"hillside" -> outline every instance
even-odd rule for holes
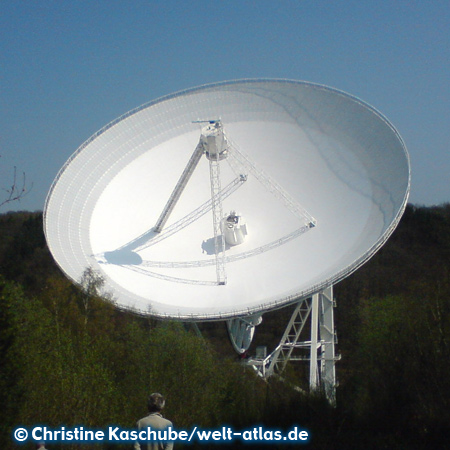
[[[337,364],[338,388],[338,407],[332,410],[320,397],[304,396],[275,380],[267,384],[239,365],[228,343],[224,323],[200,324],[205,341],[175,324],[166,324],[120,312],[95,296],[89,297],[66,281],[53,261],[45,243],[41,214],[24,212],[0,215],[0,400],[3,447],[12,448],[8,433],[13,424],[54,423],[82,423],[99,426],[111,422],[132,425],[134,420],[145,412],[145,398],[149,389],[165,391],[170,399],[167,414],[179,426],[218,426],[223,423],[239,426],[262,423],[272,427],[288,427],[295,422],[309,429],[313,438],[308,448],[339,449],[366,448],[447,448],[447,436],[450,429],[450,231],[450,208],[450,204],[434,207],[408,206],[398,227],[386,244],[373,258],[355,273],[335,286],[337,305],[335,316],[339,340],[338,349],[343,359]],[[253,347],[266,344],[270,351],[277,343],[289,316],[290,307],[263,315],[265,321],[258,327]],[[304,384],[301,367],[291,364],[285,376],[296,384]],[[195,413],[188,405],[196,398]],[[99,280],[91,278],[87,281],[93,285]]]

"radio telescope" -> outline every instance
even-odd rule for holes
[[[298,305],[276,351],[252,363],[264,377],[286,362],[295,348],[310,348],[310,386],[324,385],[332,400],[335,384],[334,359],[333,285],[360,267],[383,245],[398,223],[406,205],[410,182],[409,158],[404,143],[394,127],[378,111],[353,96],[317,84],[285,80],[238,80],[193,88],[147,103],[110,123],[85,142],[63,166],[52,185],[45,204],[44,227],[49,248],[62,271],[77,284],[88,266],[99,272],[105,280],[104,290],[112,293],[120,308],[160,318],[187,321],[226,320],[234,348],[241,353],[247,349],[262,313],[294,303]],[[311,340],[299,342],[299,335],[307,318],[311,318]]]

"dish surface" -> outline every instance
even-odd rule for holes
[[[383,244],[395,228],[406,206],[410,182],[409,158],[404,143],[395,128],[375,109],[348,94],[312,83],[283,80],[238,80],[199,87],[171,95],[139,107],[106,126],[82,145],[61,169],[50,190],[44,210],[44,228],[49,248],[60,267],[71,280],[78,284],[87,266],[97,270],[105,280],[104,290],[111,293],[120,307],[156,317],[189,320],[226,319],[277,308],[308,296],[346,277],[371,257]],[[209,160],[203,155],[162,231],[157,233],[152,230],[199,141],[205,121],[220,120],[230,145],[230,156],[220,161],[221,202],[224,216],[234,210],[245,219],[248,234],[239,245],[226,245],[224,257],[226,285],[217,285]]]

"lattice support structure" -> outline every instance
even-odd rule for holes
[[[210,166],[211,197],[212,201],[213,226],[214,232],[215,259],[216,265],[217,284],[221,285],[226,284],[225,259],[225,242],[221,227],[221,221],[223,216],[222,205],[220,194],[221,188],[220,176],[219,153],[216,153],[216,157],[209,160]]]
[[[255,165],[256,164],[242,152],[238,149],[237,145],[233,143],[230,147],[228,161],[233,171],[237,174],[251,174],[261,183],[264,188],[284,204],[291,212],[296,217],[311,228],[317,225],[316,219],[312,216],[286,191],[273,179]]]
[[[310,298],[299,301],[292,315],[279,344],[272,353],[261,359],[248,359],[248,364],[252,365],[263,378],[267,378],[275,374],[281,374],[285,368],[288,361],[304,361],[309,363],[309,391],[323,391],[330,403],[335,406],[336,398],[336,380],[335,363],[339,358],[335,354],[336,334],[334,328],[334,316],[333,312],[334,304],[332,285],[322,291],[315,294]],[[309,340],[300,340],[304,334],[305,326],[309,322]]]
[[[152,231],[159,233],[163,228],[186,186],[191,176],[198,164],[204,152],[204,145],[202,139],[200,141],[190,158],[170,197],[165,206]]]
[[[334,405],[336,401],[336,379],[335,362],[340,358],[336,356],[335,347],[337,341],[336,332],[334,326],[334,307],[335,305],[332,286],[318,294],[319,312],[319,336],[320,340],[319,357],[320,367],[319,365],[320,386],[325,392],[327,397],[330,401]]]

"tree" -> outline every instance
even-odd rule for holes
[[[0,409],[0,445],[5,449],[10,441],[10,430],[14,424],[14,421],[19,408],[21,396],[21,391],[17,381],[21,371],[20,363],[14,356],[12,349],[15,344],[17,331],[16,322],[16,305],[23,301],[24,294],[22,290],[14,283],[7,281],[0,275],[0,384],[0,403],[2,406]]]
[[[364,423],[373,430],[382,430],[388,435],[417,440],[416,444],[421,440],[440,449],[441,439],[447,439],[450,416],[450,382],[448,376],[450,369],[450,279],[447,273],[437,284],[427,283],[423,285],[416,284],[413,292],[408,295],[389,296],[364,302],[360,309],[359,349],[354,359],[356,384],[354,409]]]
[[[12,182],[9,188],[1,188],[7,194],[4,194],[3,199],[0,199],[0,208],[6,204],[16,201],[19,201],[28,194],[32,187],[32,184],[28,189],[25,172],[22,172],[22,179],[18,181],[17,173],[17,169],[14,165]]]

